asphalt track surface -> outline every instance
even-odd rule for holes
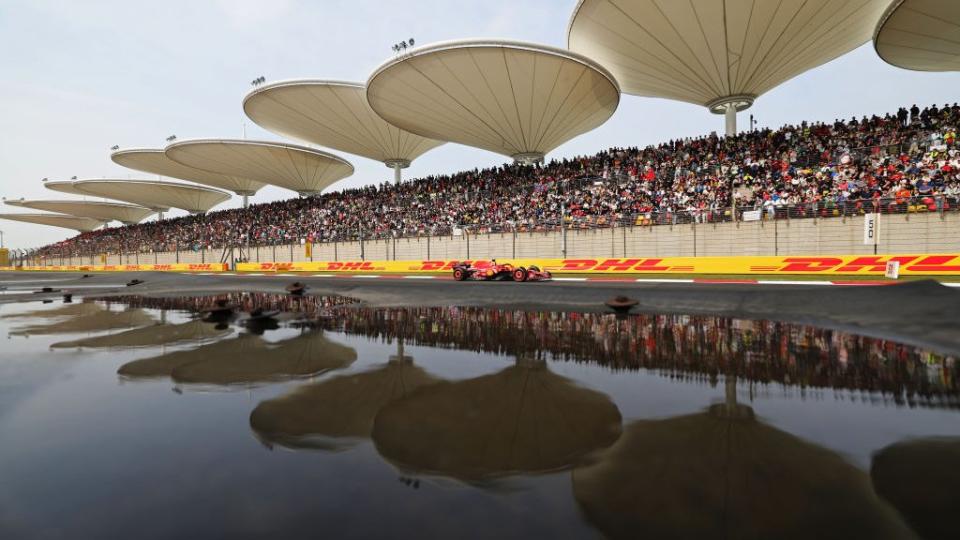
[[[346,295],[373,307],[416,306],[476,306],[541,311],[609,312],[603,301],[620,294],[640,301],[633,313],[709,315],[749,319],[764,319],[831,328],[932,349],[952,355],[960,355],[960,289],[944,286],[930,279],[887,286],[828,287],[794,284],[767,287],[750,284],[724,283],[582,282],[456,282],[451,280],[369,279],[354,277],[317,277],[308,275],[206,275],[152,272],[104,273],[82,278],[82,273],[33,274],[11,272],[0,274],[0,307],[5,303],[61,298],[62,292],[36,294],[31,291],[44,287],[72,291],[76,297],[135,295],[163,297],[204,295],[243,291],[286,294],[284,287],[297,280],[309,285],[308,294]],[[129,288],[124,284],[135,278],[144,282]]]

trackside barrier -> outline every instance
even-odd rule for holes
[[[524,266],[536,265],[551,272],[577,274],[621,274],[642,275],[665,274],[806,275],[884,275],[887,263],[891,261],[899,262],[900,275],[960,275],[960,254],[891,255],[781,256],[629,258],[527,259],[499,259],[498,262]],[[395,261],[380,260],[376,261],[277,262],[237,264],[237,271],[248,272],[406,273],[448,273],[457,262],[471,262],[480,267],[490,265],[489,261],[424,260],[416,261]]]
[[[192,271],[219,272],[228,271],[229,264],[213,263],[190,264],[184,263],[177,264],[155,264],[133,265],[69,265],[45,266],[0,267],[0,271],[5,270],[40,271],[74,271],[107,272],[154,271],[194,272]]]

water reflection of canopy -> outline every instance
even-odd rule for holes
[[[273,344],[256,335],[242,334],[236,338],[224,340],[185,351],[180,351],[127,363],[118,370],[119,375],[129,378],[145,378],[169,376],[177,382],[222,385],[263,382],[310,376],[348,366],[357,358],[353,349],[328,340],[322,332],[313,331]]]
[[[899,517],[873,493],[867,476],[836,454],[756,420],[751,408],[720,403],[705,412],[664,420],[641,420],[628,425],[620,439],[591,465],[573,470],[574,496],[589,520],[609,538],[708,539],[721,538],[756,539],[791,539],[910,538],[914,537]]]
[[[85,316],[100,312],[104,310],[103,306],[90,302],[63,304],[55,308],[34,310],[18,313],[12,313],[0,315],[0,319],[31,319],[36,318],[47,319],[63,317],[76,317]]]
[[[458,382],[443,382],[422,388],[406,397],[386,405],[376,417],[372,437],[381,455],[402,469],[451,477],[470,482],[514,474],[546,472],[571,467],[588,453],[609,446],[618,438],[621,428],[621,416],[615,404],[604,394],[577,386],[570,380],[552,373],[542,362],[524,361],[494,374]]]
[[[129,330],[113,334],[51,344],[51,348],[123,348],[146,347],[173,344],[183,342],[202,342],[226,336],[230,333],[230,329],[218,329],[215,325],[198,320],[180,324],[158,324]]]
[[[925,539],[960,539],[960,499],[957,495],[960,484],[960,437],[944,437],[911,440],[893,444],[874,454],[870,473],[877,493],[892,504]]]
[[[251,427],[263,440],[297,448],[341,449],[358,440],[370,437],[375,416],[385,405],[408,395],[417,389],[440,381],[408,360],[392,361],[365,372],[336,377],[314,384],[304,386],[288,395],[262,402],[252,412],[250,418]]]
[[[50,323],[40,324],[23,327],[11,332],[12,335],[49,335],[103,331],[143,326],[152,324],[155,320],[151,315],[141,309],[129,309],[122,311],[110,311],[102,309],[95,312]]]

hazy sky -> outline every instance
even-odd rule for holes
[[[0,196],[59,199],[70,196],[43,189],[40,178],[154,178],[111,163],[109,147],[164,146],[166,137],[241,137],[244,124],[249,139],[279,139],[248,121],[240,103],[252,79],[262,75],[269,81],[293,78],[317,78],[365,81],[371,70],[392,55],[391,44],[413,36],[418,44],[467,37],[503,37],[564,47],[566,26],[576,0],[161,0],[0,0]],[[787,82],[758,99],[753,108],[739,116],[742,127],[752,112],[762,127],[891,111],[903,104],[957,101],[960,75],[907,72],[884,64],[868,44],[844,57]],[[603,126],[556,149],[548,158],[588,154],[612,146],[643,145],[722,130],[722,117],[709,114],[702,106],[625,95],[615,115]],[[408,178],[503,163],[503,156],[450,143],[421,156],[403,175]],[[70,230],[0,220],[7,247],[34,247],[74,235]],[[392,172],[382,164],[357,156],[343,155],[356,166],[356,174],[334,188],[392,180]],[[254,198],[254,202],[292,197],[292,192],[267,186]],[[3,205],[1,212],[28,211]],[[240,205],[237,197],[219,208]]]

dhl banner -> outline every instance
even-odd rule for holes
[[[499,263],[509,263],[519,266],[535,265],[555,273],[572,274],[622,274],[645,275],[661,274],[806,275],[874,275],[881,276],[885,273],[887,262],[899,262],[901,275],[960,275],[960,254],[927,254],[923,255],[878,255],[714,257],[612,258],[543,259],[499,259]],[[321,272],[384,273],[449,273],[457,262],[469,262],[480,268],[491,264],[488,260],[459,261],[449,260],[423,260],[419,261],[345,261],[242,263],[237,265],[237,270],[243,272]]]
[[[174,264],[153,264],[131,265],[71,265],[11,267],[5,268],[12,270],[35,271],[75,271],[108,272],[153,271],[203,272],[221,272],[229,269],[229,265],[218,263],[203,263],[197,264],[178,263]]]

